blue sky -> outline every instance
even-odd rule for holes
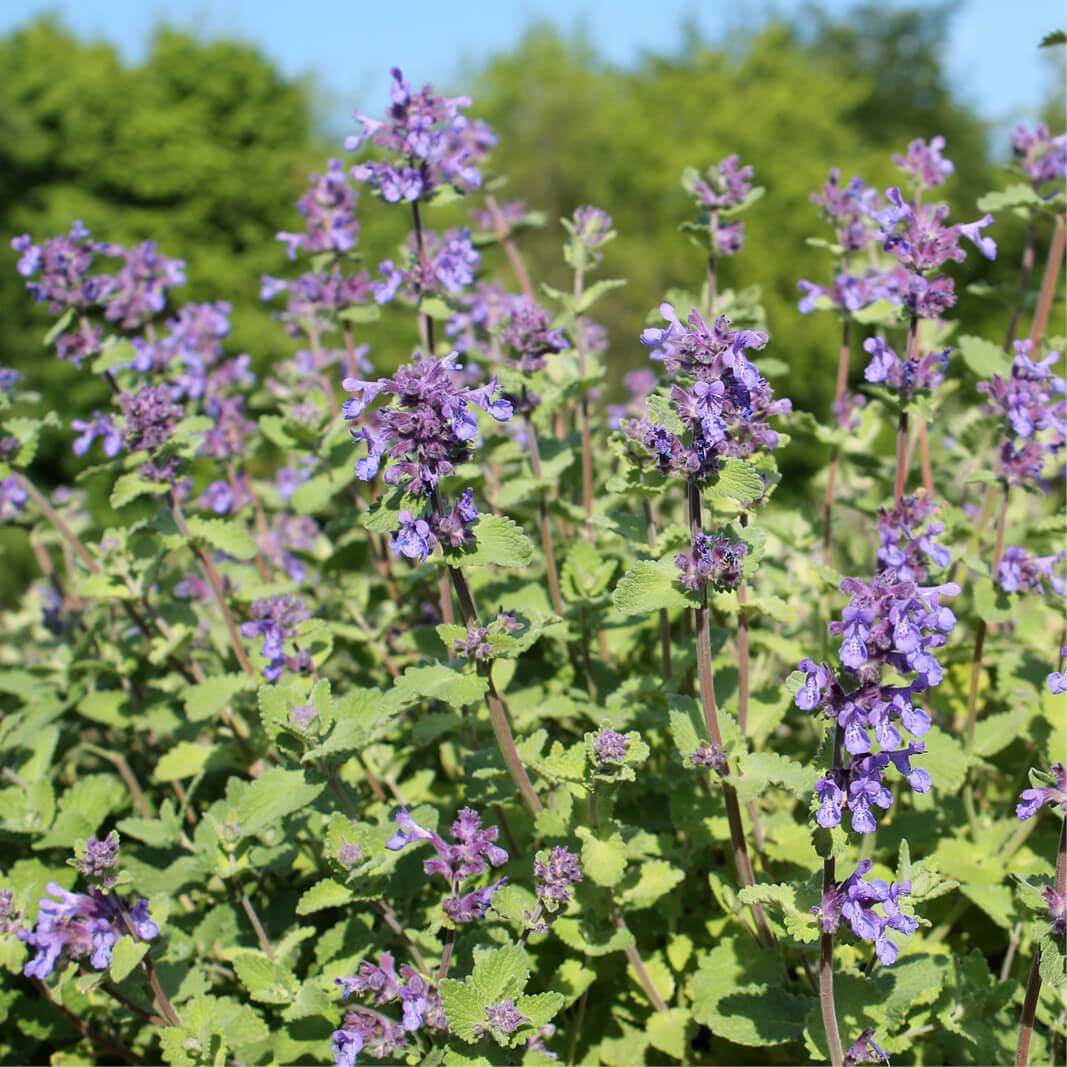
[[[547,19],[566,29],[581,24],[607,60],[630,63],[644,50],[663,51],[678,45],[683,20],[694,20],[712,38],[764,18],[771,11],[801,12],[801,0],[500,0],[405,0],[393,4],[376,0],[12,0],[0,2],[0,33],[43,12],[55,12],[79,34],[111,40],[131,60],[139,57],[153,28],[162,21],[208,36],[235,36],[255,42],[290,75],[311,74],[340,119],[354,105],[375,106],[385,93],[386,68],[396,63],[415,81],[434,80],[455,89],[464,67],[492,52],[510,46],[532,20]],[[1036,41],[1064,22],[1063,0],[962,0],[945,45],[946,61],[959,93],[998,125],[1032,118],[1050,82],[1050,60],[1063,57],[1037,53]],[[824,0],[824,6],[840,15],[852,6],[850,0]]]

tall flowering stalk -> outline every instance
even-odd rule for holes
[[[928,584],[951,560],[936,538],[942,527],[933,521],[934,501],[924,496],[903,498],[878,514],[880,542],[875,579],[846,578],[840,586],[851,598],[840,619],[829,623],[829,634],[841,638],[838,669],[806,659],[798,667],[803,676],[793,700],[799,709],[817,713],[832,721],[833,740],[830,770],[815,785],[815,821],[822,830],[837,834],[847,812],[852,832],[866,836],[877,829],[876,812],[892,806],[894,798],[883,779],[893,769],[917,792],[925,793],[932,787],[929,773],[911,763],[926,750],[921,738],[930,727],[930,718],[915,700],[940,683],[944,674],[934,652],[946,643],[956,619],[943,600],[960,592],[954,583]],[[833,993],[833,943],[843,920],[856,937],[872,943],[878,960],[887,966],[896,960],[900,949],[889,932],[910,935],[918,922],[901,908],[901,900],[910,894],[910,882],[888,884],[866,878],[872,862],[863,859],[851,876],[839,881],[835,862],[839,849],[832,836],[819,848],[823,855],[823,899],[817,910],[821,926],[819,974],[820,1005],[833,1067],[845,1062]]]
[[[1016,1067],[1027,1067],[1033,1030],[1042,982],[1042,951],[1062,960],[1064,938],[1067,934],[1067,769],[1062,762],[1051,766],[1049,773],[1031,771],[1032,788],[1022,791],[1015,815],[1021,820],[1033,818],[1046,803],[1054,810],[1059,809],[1061,824],[1053,882],[1042,890],[1043,901],[1047,908],[1048,930],[1035,948],[1023,1002],[1015,1060]],[[1059,676],[1053,675],[1048,683],[1053,692],[1064,692]]]
[[[855,427],[855,410],[862,404],[863,398],[850,396],[848,388],[853,315],[881,301],[899,303],[900,272],[871,265],[871,255],[876,234],[873,216],[881,206],[880,194],[857,177],[843,184],[839,169],[833,168],[821,192],[812,194],[810,199],[822,209],[823,218],[833,227],[834,240],[829,249],[838,259],[838,273],[829,287],[802,280],[797,284],[803,295],[797,307],[804,315],[823,308],[832,309],[842,322],[832,414],[840,435]],[[829,564],[831,553],[834,498],[840,457],[840,445],[836,443],[832,447],[823,506],[823,563]]]
[[[661,474],[684,479],[691,550],[676,559],[681,585],[696,597],[694,615],[700,694],[710,744],[720,751],[724,747],[714,680],[708,613],[708,587],[736,589],[741,579],[741,562],[749,546],[726,534],[708,534],[703,527],[701,491],[714,484],[724,459],[748,456],[760,448],[774,448],[778,438],[767,420],[790,409],[789,400],[774,400],[772,390],[745,353],[765,347],[767,336],[756,331],[734,331],[724,315],[709,325],[695,308],[683,324],[671,305],[661,306],[667,327],[646,329],[641,342],[652,348],[673,380],[666,410],[648,405],[648,416],[624,423],[624,431],[644,452],[646,458]],[[738,801],[727,762],[720,770],[736,869],[742,885],[754,882]],[[760,907],[752,909],[764,940],[773,938]]]
[[[902,304],[908,315],[908,331],[904,354],[899,360],[903,376],[902,393],[909,374],[920,370],[926,364],[920,349],[919,325],[922,319],[936,319],[956,301],[952,279],[939,272],[948,261],[961,262],[967,257],[960,243],[965,237],[988,259],[995,259],[997,247],[993,239],[981,233],[994,219],[988,213],[974,223],[947,225],[948,205],[922,203],[923,193],[942,184],[954,171],[953,164],[942,156],[944,137],[934,137],[928,142],[919,139],[910,143],[906,154],[893,159],[909,178],[913,193],[908,200],[897,186],[886,190],[886,207],[877,214],[878,234],[884,251],[891,254],[905,270]],[[909,408],[902,404],[898,419],[897,457],[894,499],[899,501],[907,487]],[[930,493],[933,489],[925,422],[919,421],[919,437],[925,487]]]
[[[586,535],[592,541],[594,531],[587,525],[593,514],[593,469],[589,385],[589,343],[584,326],[579,317],[586,304],[590,302],[586,293],[586,273],[599,265],[603,257],[602,248],[616,236],[610,216],[600,208],[587,205],[578,208],[572,219],[565,219],[561,221],[569,236],[564,247],[565,260],[574,272],[572,297],[574,317],[574,343],[578,358],[578,369],[580,380],[579,419],[581,444],[582,500],[587,522]]]

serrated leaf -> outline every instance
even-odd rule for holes
[[[112,508],[119,509],[143,495],[160,495],[166,493],[170,487],[165,483],[149,482],[142,478],[135,472],[131,472],[118,477],[110,496],[110,503]]]
[[[234,959],[233,966],[239,980],[247,991],[251,999],[257,1002],[276,1005],[287,1004],[293,1000],[299,987],[299,983],[292,972],[275,961],[270,960],[265,954],[256,952],[245,952]]]
[[[120,983],[136,968],[147,953],[150,946],[148,942],[135,940],[128,935],[122,935],[113,947],[111,958],[108,968],[110,976],[115,982]]]
[[[585,312],[609,292],[627,285],[626,279],[602,279],[584,290],[575,309],[578,314]]]
[[[232,558],[243,561],[252,560],[256,554],[256,544],[248,531],[238,520],[208,519],[192,516],[187,521],[188,528],[193,537]]]
[[[489,688],[487,680],[480,675],[464,672],[461,668],[440,663],[422,667],[408,667],[394,683],[393,692],[403,700],[429,699],[443,701],[458,709],[481,700]]]
[[[303,893],[295,908],[297,915],[306,915],[330,908],[342,906],[352,900],[353,896],[352,890],[333,879],[326,878],[320,881]]]
[[[982,338],[970,335],[964,335],[958,338],[959,351],[968,367],[978,378],[987,379],[996,374],[1003,376],[1010,374],[1011,359],[1001,346]]]
[[[342,321],[363,324],[379,321],[381,314],[380,307],[376,304],[351,305],[339,312],[337,317]]]
[[[708,494],[713,497],[730,500],[743,504],[748,504],[760,498],[764,491],[764,483],[756,469],[750,464],[738,459],[726,459],[717,474],[715,482],[709,487]]]
[[[664,609],[683,608],[692,605],[678,582],[678,571],[672,560],[646,561],[638,563],[621,578],[614,591],[613,602],[617,610],[626,615],[643,615]]]
[[[684,871],[663,860],[655,859],[642,863],[636,884],[623,890],[621,897],[623,905],[629,910],[637,910],[649,907],[671,891],[685,879]]]
[[[214,746],[206,746],[187,741],[181,741],[162,756],[153,773],[153,781],[170,781],[190,779],[200,772],[214,751]]]
[[[1029,184],[1019,182],[1002,190],[992,191],[979,198],[977,202],[978,210],[982,212],[993,212],[1020,207],[1032,207],[1041,208],[1046,204]]]
[[[687,1052],[691,1033],[694,1029],[691,1013],[683,1008],[669,1008],[667,1012],[655,1012],[649,1018],[646,1031],[650,1044],[655,1048],[684,1063],[688,1061]]]
[[[279,768],[272,768],[250,783],[241,797],[237,807],[237,816],[242,834],[246,836],[258,833],[272,825],[280,829],[285,817],[299,811],[312,802],[323,789],[323,785],[315,785],[305,782],[303,772],[296,770],[290,771]]]
[[[596,884],[605,887],[612,887],[620,881],[625,871],[627,862],[625,845],[620,834],[616,832],[603,839],[596,836],[587,827],[581,827],[576,832],[582,840],[582,869],[584,875]]]
[[[797,762],[775,752],[764,751],[751,753],[743,753],[736,757],[741,774],[733,782],[741,803],[758,800],[773,784],[783,788],[799,798],[810,795],[819,776],[818,770],[809,764]]]
[[[465,567],[497,566],[507,568],[525,568],[533,557],[533,545],[520,526],[505,516],[481,515],[473,527],[475,542],[473,550],[449,557],[452,564]]]
[[[214,676],[203,681],[186,686],[181,692],[186,714],[190,721],[197,722],[210,718],[219,712],[240,692],[248,690],[255,684],[255,680],[245,674],[232,673]]]

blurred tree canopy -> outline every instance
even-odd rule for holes
[[[563,281],[558,218],[583,203],[596,203],[613,214],[620,239],[611,245],[603,275],[630,279],[602,315],[612,334],[611,382],[646,358],[635,335],[668,286],[694,287],[702,275],[701,252],[676,231],[689,209],[679,173],[735,152],[752,165],[768,196],[747,216],[745,251],[723,265],[724,284],[761,285],[775,354],[793,368],[787,388],[798,407],[825,413],[831,396],[837,329],[830,315],[801,316],[796,310],[797,279],[826,280],[831,266],[825,253],[805,246],[805,237],[822,232],[810,193],[821,186],[831,165],[884,186],[898,180],[888,157],[914,137],[944,134],[958,171],[944,191],[957,219],[974,219],[976,197],[1005,181],[994,165],[984,122],[954,97],[939,56],[952,6],[887,11],[869,4],[836,21],[815,9],[712,46],[693,31],[674,55],[648,55],[630,69],[607,65],[587,41],[539,26],[463,79],[475,108],[501,135],[491,168],[509,178],[505,197],[520,197],[547,214],[549,226],[523,239],[537,279]],[[273,234],[292,225],[305,176],[341,149],[314,126],[311,85],[284,79],[254,46],[158,32],[142,65],[124,65],[111,46],[80,42],[52,21],[42,19],[0,40],[0,232],[45,237],[81,217],[97,235],[121,242],[153,237],[165,252],[189,261],[184,299],[227,299],[235,305],[233,344],[265,367],[291,347],[258,300],[259,274],[285,271],[284,253]],[[6,238],[0,251],[0,364],[19,366],[70,415],[103,400],[91,376],[45,356],[40,344],[46,319],[24,293]],[[372,267],[405,232],[403,214],[363,196],[363,249]],[[991,268],[973,255],[957,275],[967,333],[999,328],[996,306],[967,298],[967,279]],[[411,316],[387,316],[375,339],[375,357],[388,367],[407,355]],[[1021,226],[1001,222],[992,231],[1002,250],[993,275],[1013,278],[1022,244]],[[463,209],[446,207],[430,225],[463,222]],[[383,57],[381,97],[366,108],[385,106],[387,76]]]

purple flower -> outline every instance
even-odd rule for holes
[[[515,306],[501,334],[501,340],[515,351],[515,365],[522,374],[532,374],[546,366],[546,356],[562,352],[570,343],[562,330],[550,328],[550,315],[538,304],[530,300],[525,300]]]
[[[117,865],[120,844],[118,834],[114,830],[103,840],[91,836],[87,839],[83,848],[77,856],[76,867],[89,881],[100,889],[107,890],[114,886],[117,876],[115,870]]]
[[[92,275],[95,254],[107,251],[107,247],[90,240],[90,232],[79,220],[71,224],[70,234],[47,239],[39,245],[34,244],[28,235],[22,235],[11,240],[11,247],[21,255],[17,265],[18,272],[27,279],[26,287],[37,302],[46,304],[52,314],[61,314],[69,308],[82,311],[97,304],[107,297],[113,286],[113,280],[109,275]],[[73,351],[68,357],[76,361]]]
[[[590,205],[583,205],[576,210],[572,218],[560,220],[570,236],[568,243],[568,261],[573,266],[585,269],[598,265],[603,257],[602,247],[615,237],[611,215],[600,208]]]
[[[593,742],[594,751],[601,765],[608,764],[623,764],[632,740],[626,735],[621,734],[605,726],[596,735]]]
[[[512,999],[507,999],[499,1003],[488,1006],[485,1011],[486,1025],[479,1024],[474,1027],[475,1036],[480,1036],[488,1030],[500,1044],[507,1044],[501,1038],[509,1038],[520,1026],[529,1021],[526,1017],[519,1012]]]
[[[128,249],[113,245],[100,246],[110,255],[121,257],[124,262],[116,274],[106,300],[104,312],[105,318],[126,330],[137,330],[165,308],[167,288],[185,284],[185,265],[183,261],[169,259],[158,252],[155,242],[145,241]]]
[[[1048,912],[1050,923],[1050,931],[1053,936],[1062,939],[1067,931],[1067,894],[1058,894],[1053,886],[1048,886],[1043,889],[1042,894],[1048,906]]]
[[[78,960],[88,957],[90,966],[97,971],[107,970],[114,945],[126,931],[121,912],[128,905],[115,896],[93,888],[89,894],[80,894],[67,891],[55,882],[49,882],[45,889],[56,901],[45,897],[40,900],[38,916],[33,930],[20,930],[17,936],[37,952],[24,968],[23,973],[28,977],[44,980],[51,975],[62,958]],[[149,915],[147,900],[139,899],[126,911],[140,940],[153,940],[160,931]]]
[[[263,672],[266,681],[275,682],[285,671],[302,672],[310,669],[311,659],[307,651],[299,650],[292,654],[285,652],[285,645],[296,637],[298,624],[309,617],[301,599],[290,594],[254,601],[250,609],[251,619],[240,626],[242,635],[249,638],[261,637],[261,654],[267,662]]]
[[[326,175],[312,175],[310,187],[297,204],[305,224],[304,232],[297,233],[278,233],[278,239],[285,242],[290,260],[295,258],[298,251],[313,254],[325,252],[345,253],[354,248],[358,239],[359,227],[355,218],[356,194],[349,184],[344,167],[340,160],[330,159]]]
[[[551,849],[538,852],[535,859],[534,870],[536,894],[544,906],[553,911],[567,906],[572,898],[574,886],[583,880],[583,872],[579,856],[562,846],[556,846]]]
[[[473,498],[473,490],[468,488],[463,491],[451,510],[442,515],[438,514],[431,515],[429,521],[433,534],[442,545],[449,549],[458,549],[474,540],[473,528],[480,514]]]
[[[78,419],[72,420],[71,429],[80,435],[73,442],[73,451],[80,456],[85,454],[98,437],[102,440],[104,454],[110,458],[116,456],[122,447],[123,433],[115,424],[110,415],[94,411],[89,421],[85,421]]]
[[[721,745],[705,742],[701,742],[688,758],[688,765],[694,768],[708,768],[720,774],[724,772],[728,764],[728,759],[725,751]]]
[[[844,1067],[856,1067],[861,1063],[880,1062],[888,1065],[890,1061],[888,1055],[884,1049],[874,1041],[875,1028],[871,1027],[862,1031],[860,1035],[844,1054]]]
[[[890,205],[877,216],[884,250],[893,254],[903,266],[914,273],[926,274],[939,269],[948,261],[963,262],[967,255],[960,246],[960,239],[965,238],[977,247],[986,259],[996,258],[996,244],[991,238],[981,236],[981,230],[993,223],[993,217],[987,214],[974,223],[945,226],[949,210],[946,204],[923,205],[905,201],[899,189],[894,187],[887,190],[887,199]]]
[[[368,462],[357,465],[357,474],[364,478],[373,477],[385,460],[384,482],[390,485],[403,485],[409,494],[431,496],[441,477],[453,475],[457,466],[470,458],[478,426],[471,408],[480,408],[498,421],[506,421],[512,417],[512,406],[505,400],[495,399],[498,388],[495,379],[477,390],[455,384],[458,352],[436,360],[416,353],[414,363],[399,367],[392,378],[367,381],[349,377],[342,384],[354,396],[343,404],[343,416],[351,422],[361,418],[367,406],[380,394],[396,397],[396,405],[379,409],[375,428],[354,430],[353,437],[367,442],[370,453]]]
[[[675,564],[681,574],[680,583],[691,592],[710,584],[719,591],[735,590],[741,582],[743,558],[748,554],[748,545],[744,542],[731,540],[720,535],[709,535],[699,531],[694,537],[691,552],[678,554],[675,558]]]
[[[451,184],[465,191],[472,191],[481,185],[478,164],[496,140],[492,132],[484,123],[469,120],[460,110],[470,106],[470,100],[464,97],[449,99],[436,95],[428,84],[416,94],[404,80],[400,69],[393,68],[391,94],[392,105],[384,122],[356,113],[362,131],[345,139],[345,150],[356,151],[369,141],[391,155],[390,161],[368,161],[352,168],[351,173],[355,181],[366,182],[386,202],[413,201],[427,198],[438,186]]]
[[[1021,793],[1019,802],[1016,807],[1016,815],[1021,820],[1027,820],[1036,814],[1040,808],[1046,804],[1059,806],[1063,812],[1067,812],[1067,767],[1062,763],[1052,764],[1049,774],[1039,775],[1040,779],[1048,782],[1048,786],[1028,788]]]
[[[938,508],[936,501],[925,492],[903,497],[891,509],[880,508],[878,514],[878,530],[881,543],[877,553],[879,571],[891,571],[902,580],[922,583],[928,580],[931,569],[942,570],[950,565],[951,557],[947,549],[938,542],[937,538],[944,530],[943,524],[931,520]]]
[[[505,612],[500,614],[486,626],[469,627],[464,638],[454,640],[453,647],[455,653],[461,657],[474,659],[480,661],[488,661],[494,657],[494,648],[491,638],[510,634],[520,627],[514,613]]]
[[[172,402],[168,388],[163,385],[154,386],[144,385],[135,394],[123,393],[118,398],[125,418],[124,439],[125,448],[131,452],[144,450],[155,453],[168,441],[174,428],[182,413],[182,409]]]
[[[1055,573],[1056,569],[1067,557],[1062,551],[1054,555],[1039,557],[1029,555],[1023,547],[1009,546],[1004,549],[1001,560],[996,569],[995,578],[1000,587],[1009,593],[1028,592],[1046,596],[1046,581],[1056,595],[1064,596],[1067,591],[1063,578]]]
[[[911,398],[916,392],[933,390],[944,381],[944,370],[948,364],[951,349],[946,349],[939,353],[916,354],[914,359],[902,359],[881,337],[871,337],[864,342],[864,349],[871,357],[865,372],[866,381],[873,383],[884,383],[905,401]]]
[[[21,380],[23,376],[21,372],[12,368],[0,367],[0,393],[7,397],[12,396],[18,384]]]
[[[1047,677],[1046,682],[1049,690],[1054,694],[1059,695],[1067,693],[1067,671],[1061,671],[1059,672],[1051,672]]]
[[[864,877],[872,868],[871,860],[862,860],[849,878],[837,884],[824,894],[821,904],[813,909],[824,932],[835,932],[845,919],[854,935],[861,940],[874,944],[877,957],[883,965],[891,965],[899,956],[899,947],[888,935],[890,929],[909,937],[918,927],[918,921],[903,912],[899,901],[910,894],[911,886],[910,882],[888,884],[880,880],[867,881]]]
[[[710,210],[719,210],[738,206],[750,192],[754,168],[750,165],[741,166],[738,155],[729,155],[719,162],[708,166],[701,176],[683,179],[701,207]]]
[[[671,386],[670,405],[684,427],[680,434],[657,423],[652,417],[623,423],[624,432],[645,449],[663,474],[673,473],[702,482],[712,479],[722,457],[745,458],[762,449],[774,449],[779,437],[766,423],[769,417],[791,411],[789,400],[774,400],[772,390],[746,355],[747,350],[763,348],[767,335],[752,331],[731,331],[729,320],[721,315],[710,327],[694,308],[683,325],[671,304],[662,304],[660,310],[668,322],[665,328],[647,328],[641,335],[642,343],[653,349],[652,358],[662,360],[669,375],[692,379],[691,387]]]
[[[390,546],[395,553],[420,562],[425,561],[436,546],[437,540],[428,523],[423,519],[414,517],[410,511],[405,509],[400,512],[398,529]]]
[[[1031,130],[1021,124],[1012,135],[1012,145],[1013,153],[1021,168],[1036,187],[1051,181],[1063,182],[1067,176],[1067,135],[1051,136],[1047,126],[1042,124]]]
[[[1031,344],[1029,340],[1015,342],[1015,355],[1008,379],[998,375],[978,384],[978,389],[988,397],[986,412],[1004,417],[1005,425],[1000,460],[1000,475],[1012,484],[1034,484],[1042,488],[1042,474],[1047,460],[1058,455],[1067,443],[1067,403],[1064,399],[1067,382],[1055,374],[1053,368],[1060,357],[1058,352],[1051,352],[1044,360],[1035,363],[1031,359]]]
[[[835,168],[830,171],[828,179],[821,192],[811,194],[810,200],[822,208],[825,219],[834,227],[836,240],[846,253],[865,250],[874,237],[873,218],[882,207],[880,194],[856,176],[846,184],[841,184],[839,168]]]
[[[942,185],[954,172],[954,164],[940,155],[946,143],[944,136],[935,136],[928,142],[923,139],[916,139],[909,143],[905,155],[893,154],[892,161],[909,176],[917,189],[926,190]]]
[[[423,862],[425,874],[442,876],[449,884],[452,895],[443,902],[444,911],[455,923],[469,923],[481,918],[491,902],[493,894],[507,879],[503,879],[486,887],[460,893],[464,882],[508,861],[508,853],[495,844],[498,833],[497,827],[483,827],[481,817],[472,808],[463,808],[451,826],[453,843],[449,844],[439,834],[427,830],[414,821],[405,809],[399,810],[395,817],[399,828],[385,846],[395,852],[417,841],[429,841],[437,854]]]
[[[331,1035],[331,1046],[337,1067],[356,1067],[358,1054],[363,1052],[375,1059],[389,1058],[394,1061],[407,1046],[407,1037],[404,1030],[397,1024],[375,1012],[355,1008],[347,1013],[342,1027]]]

